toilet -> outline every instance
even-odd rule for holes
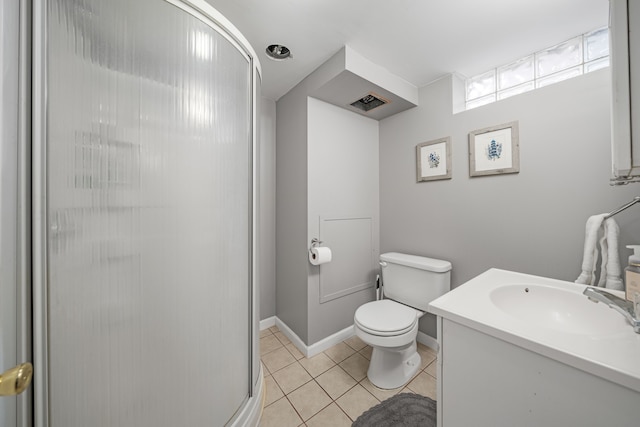
[[[429,303],[450,290],[450,272],[452,267],[451,262],[424,257],[393,252],[380,255],[384,299],[366,303],[357,309],[354,316],[355,333],[358,337],[373,348],[367,375],[371,383],[382,389],[393,389],[405,385],[420,368],[421,358],[417,351],[416,339],[419,319],[425,314]]]

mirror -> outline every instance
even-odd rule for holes
[[[640,3],[627,0],[610,0],[610,46],[612,81],[612,169],[613,177],[611,181],[612,185],[621,185],[633,182],[640,182],[640,113],[638,109],[633,110],[631,106],[640,102],[640,53],[640,33],[629,29],[640,29]]]

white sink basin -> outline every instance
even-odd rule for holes
[[[575,283],[497,269],[491,269],[429,303],[429,312],[447,320],[472,329],[600,377],[640,393],[640,334],[635,333],[630,323],[619,313],[602,303],[594,303],[582,294],[586,286]],[[624,296],[622,292],[612,290],[613,295]]]
[[[490,291],[489,297],[494,306],[517,320],[547,328],[569,333],[591,335],[609,335],[621,328],[630,328],[624,317],[602,303],[594,303],[581,293],[574,290],[564,289],[559,287],[536,284],[522,283],[498,286]]]

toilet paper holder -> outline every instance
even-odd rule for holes
[[[318,238],[313,238],[311,241],[311,245],[309,249],[309,251],[315,247],[320,247],[320,246],[323,242],[318,239]]]

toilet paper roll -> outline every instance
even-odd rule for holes
[[[313,247],[309,252],[309,260],[312,265],[319,265],[330,262],[332,258],[332,254],[330,248],[326,247]]]

